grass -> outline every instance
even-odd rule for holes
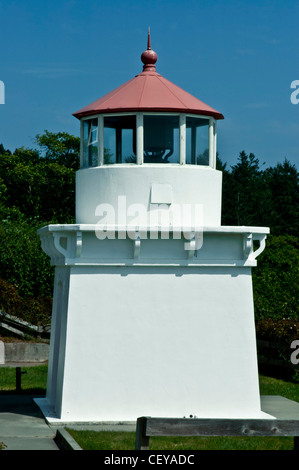
[[[150,440],[150,450],[169,451],[200,450],[293,450],[293,437],[196,437],[152,437]],[[91,431],[82,431],[66,429],[77,442],[83,450],[103,450],[107,451],[126,450],[133,450],[135,446],[135,432]]]
[[[39,366],[21,367],[22,376],[21,374],[21,388],[23,393],[30,394],[44,395],[46,391],[47,375],[48,365],[37,365]],[[16,367],[0,367],[0,393],[16,393]]]
[[[183,450],[291,450],[293,447],[293,437],[154,437],[150,439],[150,450],[172,450],[170,451]],[[120,432],[104,431],[100,432],[90,431],[81,431],[68,429],[68,431],[81,447],[83,450],[133,450],[135,446],[135,432]],[[265,375],[260,375],[260,391],[262,395],[280,395],[286,398],[299,402],[299,386],[295,383],[280,379],[269,377]],[[32,367],[22,367],[21,370],[26,373],[22,375],[21,381],[22,385],[22,393],[40,395],[45,394],[46,390],[47,374],[47,365],[40,365]],[[16,373],[15,368],[4,367],[0,367],[0,393],[16,393]]]

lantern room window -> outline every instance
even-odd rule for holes
[[[127,163],[136,163],[136,115],[130,116],[110,116],[104,118],[104,164]]]
[[[179,146],[179,116],[144,115],[144,163],[180,163]]]
[[[98,165],[98,120],[94,118],[84,121],[83,127],[84,149],[84,161],[88,162],[88,166],[92,167]]]
[[[81,142],[82,146],[81,155],[81,168],[115,164],[183,164],[216,167],[216,123],[214,119],[192,115],[180,114],[129,113],[120,115],[99,115],[95,117],[81,120]]]
[[[209,120],[207,119],[192,117],[186,117],[186,164],[203,165],[209,165]]]

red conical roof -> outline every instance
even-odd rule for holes
[[[155,62],[157,61],[157,54],[151,50],[150,39],[150,33],[148,39],[148,49],[142,54],[141,59],[144,64],[142,72],[133,78],[97,100],[73,114],[73,115],[79,119],[86,116],[97,114],[146,111],[165,112],[176,112],[205,115],[213,117],[216,119],[223,119],[223,115],[168,80],[156,72]]]

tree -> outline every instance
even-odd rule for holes
[[[259,166],[259,161],[251,152],[248,156],[243,150],[239,156],[239,162],[234,166],[232,166],[232,171],[234,194],[235,198],[234,203],[235,211],[236,225],[263,225],[263,214],[266,209],[265,204],[267,205],[267,198],[268,194],[264,185],[263,174]]]
[[[292,318],[297,321],[299,317],[298,305],[299,285],[299,250],[298,238],[290,235],[283,235],[275,236],[271,235],[267,237],[266,248],[258,259],[258,263],[257,267],[253,269],[253,286],[256,318],[259,319],[275,318],[280,320],[284,318]]]
[[[58,163],[67,167],[75,170],[79,169],[80,161],[80,138],[69,134],[65,132],[52,133],[46,130],[43,135],[38,134],[35,138],[35,141],[40,148],[45,159],[54,162]]]
[[[37,152],[22,148],[16,150],[13,155],[4,154],[0,156],[0,194],[3,194],[5,199],[5,207],[0,207],[3,218],[11,218],[25,217],[25,219],[37,222],[53,222],[69,223],[74,220],[75,210],[75,170],[67,167],[56,162],[39,157]]]
[[[20,295],[27,298],[48,297],[52,297],[53,275],[54,272],[47,256],[41,249],[40,240],[37,234],[37,226],[24,220],[12,221],[0,221],[0,236],[1,240],[0,249],[0,277],[15,287]]]
[[[260,167],[259,160],[252,154],[247,155],[243,150],[239,155],[238,163],[227,170],[225,165],[222,164],[221,160],[217,161],[217,167],[223,172],[222,218],[222,225],[229,225],[268,226],[273,234],[289,234],[296,235],[299,229],[298,222],[299,217],[298,212],[298,174],[295,165],[291,165],[289,161],[285,160],[282,164],[278,163],[275,167],[262,170]]]
[[[266,184],[268,185],[271,196],[271,216],[272,233],[281,234],[288,233],[297,236],[299,229],[299,215],[298,204],[299,200],[298,183],[298,172],[295,167],[286,158],[283,163],[278,163],[274,168],[270,167],[265,172]]]
[[[3,144],[1,142],[0,147],[0,155],[5,154],[11,154],[10,150],[4,148]]]
[[[250,226],[265,225],[266,221],[265,214],[268,214],[269,198],[269,190],[264,181],[264,176],[263,172],[260,168],[259,160],[251,152],[248,156],[243,150],[238,157],[238,163],[231,167],[230,171],[223,167],[223,188],[222,225],[246,225]]]

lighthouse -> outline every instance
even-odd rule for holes
[[[74,113],[80,124],[81,139],[80,168],[76,175],[76,223],[68,225],[49,225],[39,230],[42,248],[50,257],[55,269],[54,294],[46,398],[35,399],[49,422],[135,422],[138,416],[196,417],[211,418],[260,418],[266,416],[261,410],[258,375],[252,283],[252,272],[263,249],[269,229],[265,227],[221,226],[222,173],[216,169],[216,124],[223,119],[223,115],[159,74],[156,68],[158,56],[152,49],[149,33],[147,48],[141,55],[142,71],[127,82]]]

